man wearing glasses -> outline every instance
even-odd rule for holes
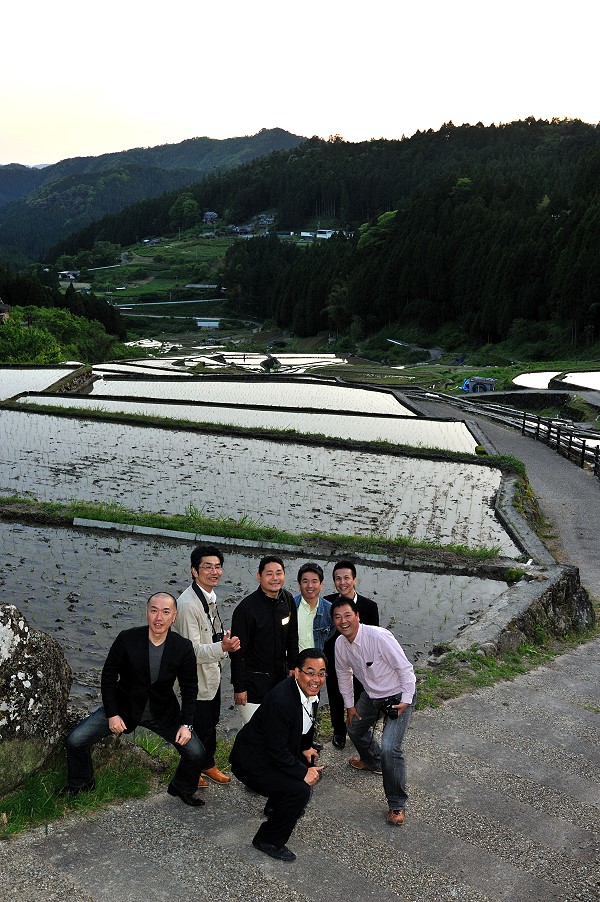
[[[309,648],[300,652],[294,674],[279,683],[267,693],[253,716],[236,735],[230,759],[234,775],[251,790],[267,798],[265,809],[267,820],[262,823],[252,841],[255,848],[278,861],[293,862],[297,856],[287,848],[286,843],[310,799],[311,789],[318,781],[323,767],[313,764],[319,754],[312,744],[319,694],[326,677],[326,660],[319,649]]]
[[[180,596],[177,603],[178,616],[174,629],[192,642],[197,661],[198,691],[193,726],[195,732],[207,751],[202,773],[218,784],[231,783],[231,777],[221,771],[215,763],[216,731],[220,716],[221,692],[221,667],[229,652],[237,651],[240,647],[240,639],[225,631],[217,609],[215,588],[221,580],[224,558],[220,549],[214,546],[198,546],[191,552],[191,565],[192,583]],[[202,774],[197,785],[202,788],[210,785]]]

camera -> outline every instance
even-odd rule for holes
[[[224,633],[225,632],[222,631],[218,632],[214,632],[212,636],[212,642],[214,643],[218,642],[222,642],[224,638]]]
[[[397,719],[399,715],[399,711],[395,706],[402,702],[402,693],[385,698],[383,701],[383,708],[385,716],[389,719]]]

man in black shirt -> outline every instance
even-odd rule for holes
[[[284,588],[285,578],[285,568],[281,558],[272,555],[261,558],[256,576],[260,587],[242,600],[233,612],[231,631],[240,641],[240,650],[230,654],[231,672],[235,704],[240,706],[243,723],[248,722],[268,691],[294,671],[298,654],[298,638],[297,611],[292,594]]]

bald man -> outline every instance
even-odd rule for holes
[[[167,790],[170,795],[180,798],[187,806],[198,807],[205,803],[194,795],[196,790],[205,753],[201,742],[192,730],[198,684],[194,649],[190,641],[171,630],[177,615],[176,599],[170,593],[158,592],[149,597],[146,607],[147,626],[133,628],[120,632],[109,651],[101,675],[102,705],[71,731],[66,740],[68,772],[68,784],[60,794],[76,795],[95,788],[91,749],[94,744],[111,733],[116,736],[131,732],[140,725],[154,732],[175,747],[180,756],[180,762]],[[175,680],[180,684],[181,708],[174,691]]]

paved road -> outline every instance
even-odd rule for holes
[[[525,465],[530,483],[538,500],[540,508],[551,524],[551,534],[557,536],[551,543],[553,552],[560,562],[573,564],[579,568],[582,583],[595,598],[600,598],[600,551],[598,539],[598,524],[600,520],[600,480],[561,457],[549,447],[526,436],[522,436],[518,430],[503,426],[485,417],[459,411],[445,404],[419,401],[418,408],[426,417],[459,417],[475,422],[499,453],[513,455],[521,460]],[[416,405],[411,397],[411,405]]]
[[[327,744],[321,758],[328,768],[290,842],[299,859],[290,865],[273,862],[250,845],[264,803],[237,784],[205,789],[206,807],[192,810],[162,792],[142,801],[132,801],[89,817],[76,817],[0,844],[0,899],[4,902],[181,902],[370,902],[451,902],[597,902],[600,896],[600,640],[595,640],[530,673],[417,714],[406,739],[411,795],[406,822],[402,828],[387,827],[381,778],[348,767],[349,750],[340,753]],[[598,484],[541,445],[481,421],[499,451],[521,457],[547,514],[555,521],[563,554],[580,568],[586,586],[600,594],[592,526],[598,522]]]

